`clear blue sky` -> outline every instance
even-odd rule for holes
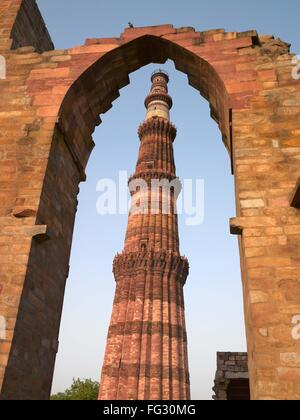
[[[187,227],[180,219],[181,252],[189,258],[191,270],[185,290],[192,395],[194,399],[211,399],[216,363],[216,351],[245,351],[245,340],[240,273],[237,240],[229,234],[229,218],[235,215],[233,178],[230,173],[230,163],[216,125],[210,118],[208,106],[198,93],[188,85],[186,76],[176,71],[171,61],[163,67],[171,74],[170,92],[174,100],[171,118],[178,128],[178,134],[175,145],[177,172],[180,178],[202,178],[205,182],[205,218],[203,226]],[[60,336],[60,345],[53,387],[54,392],[63,390],[70,385],[73,377],[90,378],[99,380],[115,285],[111,271],[113,256],[122,249],[128,216],[99,216],[96,212],[96,183],[101,178],[116,178],[120,169],[132,174],[136,162],[139,143],[136,132],[145,115],[143,100],[149,89],[149,77],[156,65],[150,65],[130,75],[131,84],[122,90],[121,95],[109,112],[103,116],[103,123],[94,134],[96,146],[87,169],[88,180],[81,187],[72,254],[70,276],[68,280]],[[266,0],[244,2],[236,0],[187,0],[183,1],[101,0],[37,0],[56,47],[60,49],[83,44],[85,38],[118,36],[130,20],[136,26],[143,26],[170,23],[177,27],[194,26],[198,31],[223,27],[228,31],[241,31],[255,29],[262,34],[273,34],[292,44],[294,53],[300,53],[299,25],[300,3],[296,0],[281,2]]]

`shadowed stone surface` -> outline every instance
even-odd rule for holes
[[[217,352],[217,370],[215,380],[215,385],[213,389],[215,393],[213,397],[214,400],[250,400],[249,378],[248,369],[248,358],[247,353],[225,353]]]

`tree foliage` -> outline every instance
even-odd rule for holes
[[[56,394],[51,396],[51,400],[97,400],[98,396],[99,387],[99,383],[90,379],[81,380],[79,379],[73,379],[73,382],[70,388],[66,389],[64,392]]]

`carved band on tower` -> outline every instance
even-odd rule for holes
[[[164,71],[160,70],[153,73],[151,91],[145,101],[147,112],[146,119],[138,131],[141,142],[136,170],[130,181],[133,207],[130,211],[124,251],[114,259],[113,270],[116,281],[116,289],[99,392],[99,399],[107,400],[190,400],[190,391],[187,349],[187,337],[185,323],[183,287],[187,278],[189,267],[187,259],[180,256],[176,201],[180,188],[174,161],[173,145],[176,135],[176,128],[170,121],[170,110],[173,104],[168,92],[169,77]]]

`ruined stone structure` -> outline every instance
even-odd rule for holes
[[[180,256],[177,216],[176,211],[176,199],[180,191],[174,162],[173,145],[176,135],[176,129],[169,119],[169,111],[172,106],[172,100],[168,93],[168,75],[160,70],[152,75],[152,89],[145,102],[147,113],[146,119],[139,129],[139,135],[141,142],[136,170],[130,181],[132,185],[133,206],[129,216],[124,252],[116,257],[114,264],[114,274],[117,283],[113,310],[100,386],[99,398],[108,400],[185,400],[190,398],[186,330],[185,326],[183,289],[188,273],[188,260]],[[146,185],[141,185],[140,180],[144,181]]]
[[[93,146],[92,133],[100,121],[99,114],[108,112],[122,87],[128,84],[130,73],[151,62],[164,63],[168,58],[174,61],[177,69],[185,73],[190,84],[209,101],[212,116],[219,126],[224,145],[228,150],[235,179],[237,217],[231,220],[231,233],[238,235],[240,251],[249,362],[251,399],[300,399],[300,342],[293,330],[296,316],[300,314],[300,199],[298,179],[300,175],[300,87],[299,72],[292,60],[288,44],[271,36],[262,36],[253,31],[238,33],[220,29],[200,32],[188,27],[175,29],[172,25],[126,29],[118,38],[88,39],[83,46],[55,51],[34,0],[0,0],[0,55],[6,59],[6,78],[0,81],[0,315],[5,321],[5,339],[0,341],[0,394],[3,399],[34,398],[45,399],[49,397],[58,341],[58,334],[77,204],[78,184],[85,180],[85,168]]]
[[[215,385],[213,389],[215,393],[213,397],[214,400],[250,400],[249,378],[248,369],[248,358],[247,353],[231,353],[219,352],[217,355],[217,370],[215,380]]]

